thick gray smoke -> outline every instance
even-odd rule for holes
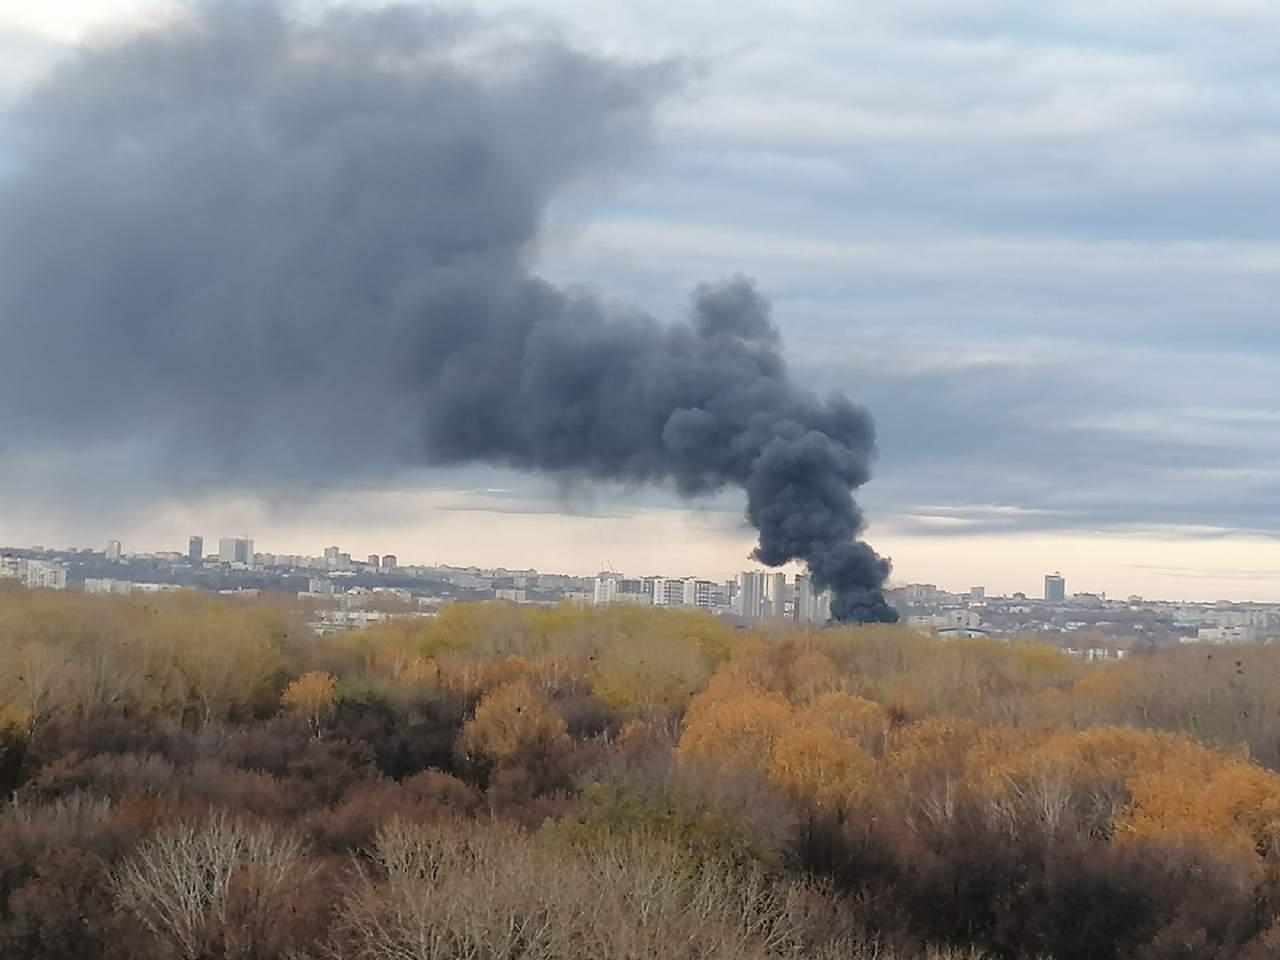
[[[0,184],[0,405],[0,453],[105,438],[157,438],[175,472],[207,473],[214,463],[232,481],[327,477],[336,484],[410,465],[479,462],[621,482],[669,484],[690,497],[737,485],[745,490],[762,563],[806,560],[816,580],[837,590],[835,615],[842,620],[893,620],[880,590],[889,566],[856,538],[863,522],[851,492],[867,479],[874,432],[869,416],[841,395],[818,399],[789,380],[767,304],[746,279],[735,279],[697,289],[688,322],[668,324],[541,281],[528,270],[547,203],[565,189],[615,169],[643,146],[654,105],[678,84],[679,67],[667,63],[628,64],[575,50],[553,35],[520,33],[469,16],[401,7],[303,18],[271,4],[202,5],[161,27],[116,37],[81,51],[35,91],[20,113]]]

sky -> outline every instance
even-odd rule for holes
[[[1280,600],[1280,284],[1280,49],[1280,8],[1260,0],[1005,3],[982,0],[710,4],[547,0],[534,5],[476,3],[481,13],[565,31],[575,43],[621,58],[677,57],[695,66],[682,90],[657,107],[652,145],[606,180],[556,195],[533,269],[555,283],[585,285],[663,317],[679,315],[696,283],[742,272],[770,299],[794,376],[815,391],[840,390],[873,412],[879,448],[872,480],[859,491],[870,543],[894,562],[893,582],[1038,594],[1044,573],[1062,571],[1069,589],[1181,599]],[[635,574],[729,576],[746,566],[755,533],[743,522],[740,492],[687,503],[668,491],[575,484],[486,467],[412,471],[322,490],[212,491],[172,481],[140,450],[86,440],[74,452],[30,446],[0,464],[0,543],[58,546],[122,539],[127,550],[182,549],[187,535],[252,534],[261,551],[316,553],[333,541],[355,554],[395,552],[403,562],[499,565],[588,574],[605,566]],[[0,0],[0,177],[4,176],[7,107],[79,43],[166,7],[113,0],[32,4]],[[132,482],[151,492],[145,503],[115,494]]]

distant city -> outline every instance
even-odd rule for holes
[[[338,632],[401,616],[433,616],[444,603],[489,599],[518,603],[635,604],[658,607],[699,609],[744,623],[787,620],[820,625],[830,618],[830,594],[815,589],[809,577],[762,569],[746,570],[728,581],[661,575],[632,577],[611,570],[584,577],[536,571],[438,565],[401,565],[393,553],[357,558],[333,545],[313,557],[257,552],[252,537],[224,537],[206,554],[204,537],[192,535],[185,551],[129,553],[120,540],[108,540],[102,549],[0,548],[0,578],[14,578],[31,589],[76,590],[88,594],[126,594],[191,589],[229,594],[283,593],[314,602],[317,633]],[[942,637],[1012,637],[1034,634],[1052,637],[1062,649],[1087,659],[1121,657],[1134,649],[1181,643],[1268,643],[1280,641],[1280,603],[1191,603],[1068,592],[1066,577],[1056,572],[1044,576],[1042,595],[989,596],[981,585],[957,594],[930,584],[909,584],[888,590],[888,598],[907,624]]]

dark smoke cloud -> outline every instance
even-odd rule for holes
[[[678,86],[681,68],[673,63],[626,64],[572,49],[556,36],[515,32],[471,16],[401,7],[302,18],[277,5],[205,4],[167,24],[84,48],[33,93],[20,114],[10,172],[0,184],[0,409],[0,452],[66,447],[85,440],[158,438],[174,473],[243,481],[349,482],[416,464],[486,463],[626,483],[670,483],[686,497],[742,486],[764,564],[806,560],[817,582],[835,587],[840,620],[892,620],[880,592],[889,565],[856,539],[863,522],[851,492],[867,480],[874,439],[871,418],[842,395],[820,400],[789,380],[766,302],[744,278],[698,288],[688,321],[671,325],[544,282],[528,271],[546,205],[562,191],[615,170],[644,145],[654,105]]]

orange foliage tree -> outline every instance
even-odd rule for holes
[[[526,681],[522,679],[498,688],[481,700],[472,719],[465,724],[458,744],[466,754],[499,764],[530,752],[542,753],[564,746],[568,740],[566,723],[553,706]]]
[[[286,687],[281,696],[281,705],[287,713],[306,719],[314,737],[320,737],[326,724],[333,714],[335,704],[336,678],[327,673],[310,672],[301,676]]]

